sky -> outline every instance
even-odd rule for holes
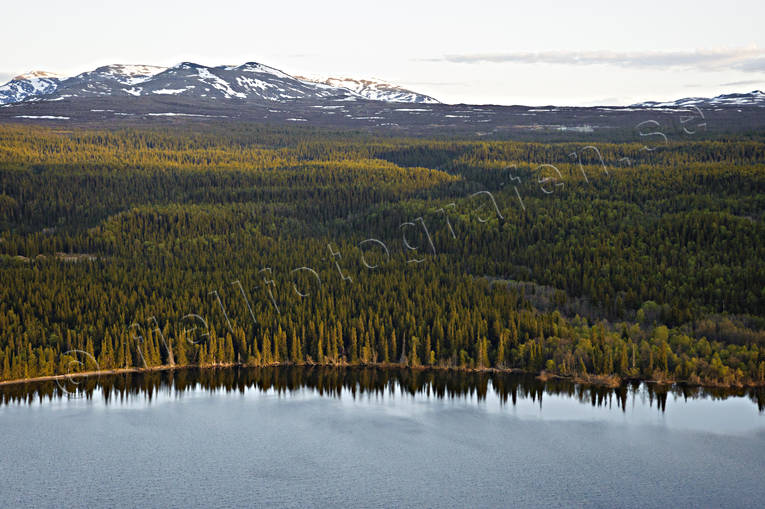
[[[383,79],[426,94],[448,103],[558,105],[629,104],[640,101],[765,90],[765,3],[761,0],[720,2],[675,0],[605,1],[457,1],[423,2],[391,0],[373,2],[353,1],[158,1],[134,0],[127,2],[37,0],[33,2],[6,2],[0,22],[0,83],[29,70],[43,70],[72,75],[111,63],[173,65],[186,60],[212,66],[257,61],[294,75]]]

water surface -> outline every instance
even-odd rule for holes
[[[375,507],[410,506],[473,507],[506,506],[563,507],[761,507],[765,496],[765,398],[760,390],[723,391],[631,385],[614,390],[588,387],[560,381],[543,383],[524,376],[362,369],[263,368],[259,369],[193,370],[92,378],[78,385],[50,382],[0,387],[0,506],[69,507],[120,506],[213,507],[240,505],[305,507],[337,505]]]

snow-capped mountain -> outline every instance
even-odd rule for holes
[[[765,93],[758,90],[747,93],[740,93],[724,94],[711,98],[696,97],[680,99],[666,102],[648,101],[633,105],[630,107],[655,108],[678,107],[686,107],[693,106],[700,107],[745,106],[756,106],[765,107]]]
[[[15,77],[11,81],[0,87],[0,104],[19,102],[31,97],[49,94],[56,90],[63,77],[57,74],[41,71],[33,71]]]
[[[102,96],[125,95],[130,88],[137,84],[147,80],[166,69],[162,67],[143,65],[130,65],[114,64],[116,65],[103,66],[91,71],[85,72],[75,76],[61,80],[58,84],[56,90],[50,93],[50,97],[45,97],[46,100],[55,100],[70,97],[85,97]]]
[[[298,78],[271,67],[251,61],[237,66],[222,66],[210,67],[188,62],[184,62],[169,68],[144,65],[126,65],[118,64],[106,66],[68,78],[54,77],[41,73],[33,73],[19,77],[0,88],[0,104],[39,100],[52,101],[75,98],[146,96],[174,96],[204,100],[236,100],[262,104],[299,100],[336,100],[345,101],[368,100],[392,102],[437,103],[433,98],[386,83],[363,80],[342,80],[332,79],[321,82]]]
[[[188,62],[185,62],[159,73],[130,91],[134,95],[171,95],[202,98],[214,100],[219,99],[237,99],[246,101],[263,102],[285,101],[304,99],[342,99],[355,100],[354,94],[347,90],[302,81],[276,69],[254,62],[250,62],[237,66],[226,66],[208,67]]]
[[[115,84],[130,86],[147,80],[166,69],[165,67],[145,65],[132,65],[114,64],[100,67],[92,71],[82,73],[65,81],[62,85],[68,87],[72,87],[82,82],[86,84],[92,84],[101,83],[105,85],[111,85]]]
[[[327,85],[334,87],[346,88],[361,96],[371,100],[391,102],[397,102],[427,104],[437,104],[439,101],[429,96],[408,90],[393,84],[379,80],[344,78],[336,78],[332,77],[324,79],[299,78],[304,81],[310,81]]]

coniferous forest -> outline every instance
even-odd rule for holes
[[[16,380],[82,371],[241,364],[402,365],[414,368],[508,369],[595,381],[638,379],[725,386],[765,384],[765,142],[757,136],[738,135],[680,139],[652,148],[638,141],[544,142],[409,139],[313,129],[189,124],[105,129],[0,125],[0,381]]]

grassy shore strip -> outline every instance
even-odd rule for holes
[[[403,364],[385,363],[352,364],[348,363],[304,363],[300,364],[288,363],[275,363],[264,365],[253,365],[242,363],[216,363],[212,364],[165,365],[142,368],[136,367],[91,371],[0,381],[0,386],[14,385],[46,381],[64,380],[68,378],[87,378],[132,373],[146,373],[184,369],[213,369],[237,367],[249,368],[298,366],[299,367],[356,368],[399,369],[407,369],[419,371],[437,370],[442,371],[479,373],[526,374],[536,375],[537,379],[543,382],[551,380],[565,380],[584,385],[616,388],[627,382],[651,383],[661,385],[683,384],[706,388],[731,388],[764,387],[764,383],[742,384],[731,384],[693,383],[683,380],[663,379],[659,380],[635,378],[623,378],[616,375],[609,375],[565,376],[543,371],[539,373],[532,373],[516,368],[476,368],[441,366],[411,366]]]

